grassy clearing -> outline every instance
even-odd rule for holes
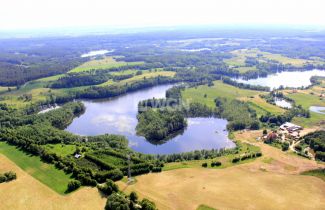
[[[119,67],[128,65],[131,67],[135,65],[139,65],[144,63],[142,62],[133,62],[115,61],[117,60],[113,57],[109,56],[102,59],[97,59],[86,62],[79,66],[69,71],[70,72],[80,72],[92,70],[96,70],[107,69],[115,67]]]
[[[36,156],[32,156],[27,154],[13,146],[9,145],[4,142],[0,142],[0,153],[6,156],[12,161],[16,164],[22,169],[32,176],[58,193],[63,194],[67,188],[67,185],[70,180],[70,176],[66,174],[62,171],[55,168],[54,165],[48,164],[41,161],[40,157]]]
[[[220,97],[224,97],[230,99],[236,99],[248,102],[251,107],[256,110],[258,115],[266,114],[264,113],[268,112],[278,114],[283,113],[285,110],[279,107],[270,104],[266,102],[266,101],[259,97],[260,94],[265,94],[265,92],[250,90],[242,89],[226,84],[221,81],[215,81],[213,86],[210,87],[206,85],[196,87],[192,88],[186,89],[182,92],[182,97],[185,101],[192,102],[198,102],[203,103],[210,107],[216,107],[214,102],[215,98]]]
[[[46,82],[50,82],[55,81],[64,76],[66,75],[64,74],[57,74],[59,75],[49,76],[51,77],[46,77],[36,80],[37,81]]]
[[[230,99],[234,99],[248,97],[253,97],[257,95],[262,93],[262,92],[251,90],[242,89],[226,84],[225,84],[221,81],[215,81],[213,86],[210,87],[206,85],[204,85],[192,88],[186,89],[182,92],[182,97],[184,100],[188,100],[194,102],[200,102],[205,104],[211,107],[215,107],[214,100],[215,98],[220,97],[224,97]],[[206,93],[206,97],[204,97],[205,95]]]
[[[48,144],[44,146],[47,150],[53,153],[57,153],[56,154],[64,157],[70,155],[71,155],[75,152],[76,148],[76,146],[74,145],[57,144],[56,144]]]

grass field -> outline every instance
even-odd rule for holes
[[[307,109],[311,106],[325,106],[325,99],[322,99],[319,97],[322,92],[325,91],[325,88],[324,88],[320,86],[315,86],[310,89],[304,90],[298,90],[298,92],[294,93],[292,91],[288,90],[285,92],[287,96],[295,101],[297,105],[301,105],[303,108]],[[310,112],[311,116],[310,118],[306,118],[296,117],[293,120],[293,122],[300,125],[305,127],[309,127],[318,126],[320,122],[325,120],[325,115],[312,112]]]
[[[66,191],[68,182],[70,181],[70,176],[65,174],[62,170],[58,170],[53,165],[42,162],[38,156],[32,156],[27,154],[13,146],[8,145],[4,142],[0,142],[0,153],[6,156],[18,166],[32,176],[58,193],[62,194]]]
[[[56,144],[48,144],[44,146],[47,150],[53,153],[57,153],[56,154],[64,157],[70,155],[71,155],[75,152],[76,148],[76,146],[74,145],[57,144]]]
[[[116,61],[114,57],[109,57],[111,56],[101,59],[97,60],[97,59],[86,62],[75,68],[69,71],[70,72],[79,72],[93,70],[110,69],[108,68],[119,67],[128,65],[131,67],[134,65],[139,65],[144,63],[142,62],[132,62]]]
[[[249,102],[250,106],[257,111],[258,114],[264,114],[268,112],[276,114],[283,113],[285,110],[279,107],[272,105],[268,103],[264,100],[259,97],[260,94],[266,94],[266,92],[242,89],[226,84],[221,81],[215,81],[213,86],[210,87],[206,85],[200,86],[195,88],[191,88],[187,89],[182,92],[182,97],[184,101],[191,102],[198,102],[203,103],[211,107],[215,107],[214,99],[218,97],[224,97],[230,99],[236,99]],[[206,93],[206,98],[205,96]]]

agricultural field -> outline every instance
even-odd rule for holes
[[[249,142],[261,148],[263,156],[251,162],[221,169],[216,169],[193,167],[182,168],[175,170],[166,171],[159,174],[150,174],[137,177],[137,182],[132,185],[126,186],[124,182],[119,182],[120,187],[126,192],[134,190],[142,197],[147,197],[156,202],[158,208],[165,209],[196,209],[203,205],[216,209],[263,209],[266,205],[271,209],[322,209],[325,204],[325,182],[316,177],[299,175],[302,171],[314,169],[323,166],[313,161],[285,153],[271,146],[261,143],[255,141],[256,137],[261,135],[262,131],[254,131],[250,132],[235,132],[235,139],[245,142]],[[303,200],[306,202],[296,202],[296,200]],[[169,186],[173,186],[172,191]],[[253,201],[255,202],[247,202],[247,200]]]
[[[4,142],[0,142],[0,153],[6,156],[18,166],[29,174],[33,177],[41,182],[56,192],[63,195],[67,188],[67,185],[70,180],[70,176],[66,174],[61,170],[56,169],[54,165],[45,163],[37,156],[32,156],[20,150],[13,146],[8,145]]]
[[[1,199],[0,208],[3,209],[7,209],[24,210],[28,209],[39,210],[47,209],[56,210],[76,210],[103,209],[107,199],[101,195],[96,188],[84,187],[75,192],[64,195],[59,194],[58,192],[54,191],[42,182],[41,182],[30,174],[31,170],[26,170],[11,159],[8,158],[0,152],[0,173],[8,171],[14,171],[17,175],[17,179],[8,183],[4,183],[0,185],[0,201]],[[59,175],[57,173],[50,170],[43,176]],[[23,160],[28,161],[29,156]],[[50,177],[51,179],[55,179],[55,177]],[[62,179],[62,176],[57,177]]]
[[[129,66],[131,67],[135,65],[140,65],[144,63],[142,62],[133,62],[115,61],[117,60],[113,57],[108,56],[110,57],[105,57],[101,59],[96,59],[86,62],[75,68],[69,71],[71,73],[75,72],[80,72],[94,70],[109,69],[109,68],[125,66]]]
[[[283,64],[290,64],[294,66],[300,67],[308,63],[319,64],[323,64],[324,62],[323,61],[311,60],[304,59],[290,58],[279,54],[275,54],[267,52],[260,51],[259,49],[239,49],[241,50],[236,50],[231,52],[234,56],[235,57],[225,60],[226,64],[236,67],[242,67],[237,70],[242,70],[242,72],[245,72],[245,69],[240,69],[245,66],[245,61],[247,57],[252,57],[256,58],[260,62],[267,62],[267,60],[273,60]]]

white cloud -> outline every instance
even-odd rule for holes
[[[191,24],[207,24],[248,23],[266,24],[270,23],[275,24],[312,24],[325,25],[325,13],[322,11],[325,6],[325,1],[321,0],[199,0],[114,0],[116,1],[107,0],[2,0],[0,10],[0,29],[40,28],[45,27],[89,26],[98,26],[102,25],[109,26],[151,26]]]

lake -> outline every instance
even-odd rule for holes
[[[188,118],[188,125],[184,132],[162,144],[156,145],[149,142],[142,136],[137,136],[135,129],[138,122],[136,116],[139,101],[151,98],[164,98],[166,90],[173,86],[171,85],[163,85],[137,91],[111,99],[104,100],[82,101],[85,105],[86,109],[85,113],[79,117],[74,119],[72,123],[68,126],[66,130],[73,133],[81,135],[98,135],[107,133],[112,134],[118,134],[126,136],[129,141],[129,146],[136,151],[147,154],[170,154],[205,149],[217,149],[234,147],[235,145],[232,141],[228,139],[228,133],[226,129],[227,121],[223,119],[213,118]]]
[[[87,53],[81,55],[81,57],[90,57],[99,55],[103,55],[111,52],[114,52],[114,50],[97,50],[95,51],[91,51]]]
[[[246,80],[242,79],[236,79],[237,83],[238,82],[254,85],[258,85],[270,87],[271,89],[275,88],[279,88],[280,86],[296,88],[304,86],[305,87],[311,85],[310,78],[313,76],[325,76],[325,71],[321,70],[315,70],[317,69],[313,70],[307,71],[300,72],[302,71],[283,72],[269,75],[266,77],[262,77],[255,79]]]
[[[309,110],[316,113],[321,114],[325,114],[325,107],[319,106],[310,106]]]

